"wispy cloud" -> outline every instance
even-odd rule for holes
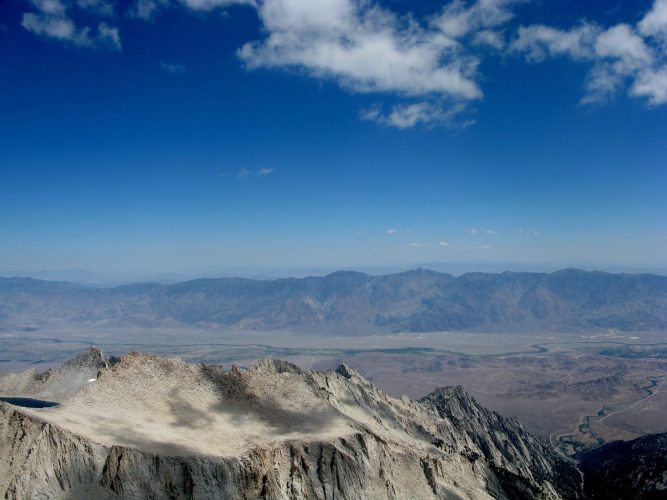
[[[401,235],[409,235],[413,233],[413,230],[409,228],[405,228],[401,229],[397,228],[390,228],[385,231],[386,234],[390,236]]]
[[[499,233],[496,230],[492,229],[487,229],[486,231],[485,229],[485,234],[490,235],[496,235]]]
[[[364,110],[360,114],[361,120],[372,121],[391,128],[406,129],[419,125],[429,128],[444,125],[453,128],[464,128],[474,123],[473,119],[467,119],[462,115],[467,108],[462,104],[458,103],[446,108],[443,103],[423,101],[415,103],[394,105],[388,113],[384,113],[381,105],[376,105]]]
[[[157,13],[171,3],[170,0],[137,0],[132,6],[129,11],[130,16],[140,19],[147,20],[152,20]]]
[[[408,245],[411,248],[422,248],[431,246],[431,244],[429,243],[413,242]]]
[[[92,25],[80,25],[75,22],[71,12],[74,9],[84,10],[98,17],[105,17],[114,13],[111,4],[101,1],[78,1],[73,3],[63,0],[30,0],[34,10],[23,14],[22,23],[23,28],[38,36],[57,40],[81,47],[92,48],[103,48],[113,50],[121,50],[121,43],[118,28],[103,21],[95,20]]]
[[[275,168],[264,167],[256,170],[252,170],[245,167],[241,167],[236,174],[236,178],[243,178],[252,176],[259,177],[265,177],[275,172]]]
[[[448,242],[444,241],[440,241],[438,244],[439,247],[448,247],[451,245]]]
[[[493,30],[482,30],[474,35],[473,40],[473,44],[481,46],[486,46],[496,50],[502,50],[506,47],[506,43],[505,36],[503,31]]]
[[[476,235],[480,232],[479,229],[475,228],[469,228],[464,231],[467,234],[472,235]]]
[[[168,73],[173,74],[180,74],[184,73],[186,69],[183,65],[175,63],[170,63],[160,62],[160,66],[162,69]]]
[[[553,57],[564,57],[592,65],[585,83],[586,93],[580,101],[584,104],[604,102],[625,87],[630,96],[646,98],[650,104],[655,106],[667,103],[667,0],[655,0],[651,9],[634,25],[622,23],[607,28],[585,21],[568,29],[563,29],[542,25],[532,25],[519,28],[518,34],[509,47],[512,52],[524,54],[528,61],[537,62]]]
[[[539,236],[540,234],[540,232],[536,230],[528,230],[520,229],[519,231],[518,229],[518,234],[525,236]]]
[[[204,12],[208,12],[233,5],[245,5],[256,6],[255,0],[137,0],[132,6],[129,11],[130,15],[137,18],[147,20],[152,20],[161,11],[170,7],[180,6],[188,8],[195,11]]]
[[[478,245],[480,246],[467,247],[467,249],[472,250],[490,250],[493,248],[489,245]]]
[[[101,16],[112,16],[115,11],[114,2],[107,0],[75,0],[76,6],[83,10],[96,15]]]
[[[215,9],[232,5],[245,5],[256,6],[257,2],[254,0],[177,0],[182,4],[196,11],[210,11]]]

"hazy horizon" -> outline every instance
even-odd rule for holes
[[[0,219],[0,261],[5,272],[81,269],[94,273],[134,275],[190,274],[209,269],[333,269],[355,267],[409,267],[430,262],[507,262],[525,265],[649,268],[667,268],[667,141],[667,83],[664,2],[651,0],[631,2],[522,2],[433,2],[329,0],[318,3],[276,0],[191,2],[84,2],[31,0],[5,3],[0,12],[0,106],[3,110]]]
[[[114,285],[145,282],[174,283],[198,279],[241,278],[261,280],[270,280],[282,278],[302,278],[312,276],[322,276],[341,271],[351,271],[374,275],[386,275],[421,269],[425,269],[457,276],[474,272],[488,273],[521,272],[549,273],[565,269],[580,269],[586,271],[597,271],[611,273],[646,274],[667,275],[667,267],[653,266],[599,266],[583,263],[565,263],[560,265],[543,263],[478,262],[418,262],[411,265],[381,265],[326,267],[277,268],[263,267],[231,267],[215,266],[178,272],[168,270],[151,272],[141,271],[119,271],[111,272],[76,269],[28,271],[24,270],[0,271],[0,278],[30,278],[51,281],[67,281],[75,283],[95,285]]]

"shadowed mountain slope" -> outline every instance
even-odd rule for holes
[[[663,499],[667,497],[667,433],[642,436],[637,439],[625,442],[619,441],[610,443],[580,455],[580,467],[584,474],[587,495],[593,499],[618,500],[645,499]]]

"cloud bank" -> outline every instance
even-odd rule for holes
[[[401,16],[369,0],[264,0],[258,4],[258,14],[267,34],[265,39],[245,43],[238,52],[248,68],[280,68],[296,70],[314,78],[334,81],[343,88],[354,93],[382,93],[400,97],[404,101],[394,105],[386,112],[378,105],[361,113],[362,119],[401,129],[422,125],[429,127],[438,125],[457,126],[471,124],[462,115],[468,103],[483,98],[483,93],[478,82],[480,58],[468,48],[472,36],[480,43],[503,47],[503,35],[493,30],[512,18],[510,8],[517,0],[477,0],[471,4],[458,0],[447,3],[434,17],[418,20],[411,16]]]
[[[164,9],[179,8],[204,14],[235,5],[243,5],[256,10],[263,34],[261,38],[245,42],[236,53],[248,70],[262,68],[287,70],[315,79],[332,81],[350,93],[377,95],[386,100],[359,112],[361,119],[397,129],[445,127],[460,128],[475,123],[470,117],[470,106],[484,97],[480,64],[485,57],[508,54],[536,63],[555,58],[567,58],[590,66],[581,103],[604,103],[623,90],[655,107],[667,103],[667,0],[656,0],[635,24],[623,23],[607,27],[585,20],[564,28],[539,24],[515,27],[514,12],[517,6],[531,0],[447,0],[430,15],[418,18],[410,14],[398,14],[376,0],[135,0],[125,12],[119,13],[117,4],[110,0],[29,0],[30,10],[23,15],[22,26],[35,35],[86,48],[121,49],[120,33],[115,21],[120,14],[151,21]],[[161,64],[164,70],[173,73],[182,72],[179,64]]]

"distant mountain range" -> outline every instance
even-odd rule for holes
[[[577,331],[611,329],[630,331],[667,330],[667,277],[647,274],[616,274],[569,269],[548,273],[468,273],[458,276],[420,269],[401,273],[377,276],[356,272],[336,272],[324,277],[292,278],[265,281],[239,278],[200,279],[174,284],[145,283],[111,287],[95,287],[25,278],[0,278],[0,329],[27,329],[56,324],[160,327],[181,325],[248,330],[275,330],[288,329],[318,332],[335,331],[342,334],[402,331],[423,332],[453,330],[498,331]]]

